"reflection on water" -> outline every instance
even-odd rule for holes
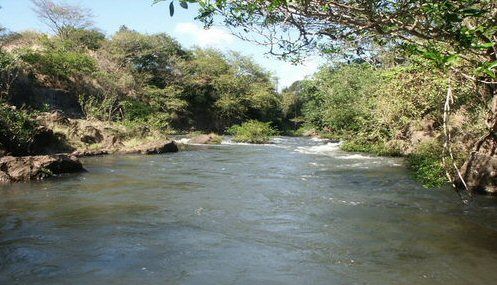
[[[282,138],[273,145],[258,146],[229,144],[197,147],[190,151],[158,156],[135,156],[90,158],[85,160],[89,173],[38,183],[10,185],[0,188],[0,284],[448,284],[494,284],[497,277],[497,207],[494,200],[484,197],[469,207],[462,206],[450,190],[424,190],[409,177],[400,160],[343,153],[333,144],[305,139]]]

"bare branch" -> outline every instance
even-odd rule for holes
[[[31,0],[34,6],[33,10],[41,21],[47,25],[53,32],[59,35],[63,35],[65,29],[85,29],[93,26],[93,20],[92,22],[93,15],[91,11],[85,8],[75,5],[70,5],[66,3],[57,3],[51,0]]]

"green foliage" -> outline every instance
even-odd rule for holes
[[[426,147],[418,146],[416,140],[410,140],[414,133],[421,133],[422,140],[441,132],[444,102],[449,82],[443,73],[434,73],[432,63],[421,56],[406,58],[404,65],[394,65],[390,67],[373,67],[363,64],[353,64],[331,68],[324,68],[311,78],[303,82],[300,97],[303,102],[302,112],[305,126],[316,129],[322,136],[343,140],[342,149],[347,151],[371,153],[386,156],[399,156],[409,150],[413,168],[417,178],[428,186],[437,185],[446,180],[444,171],[438,167],[441,160],[441,142],[435,141],[430,147],[438,149],[432,152]],[[455,112],[453,126],[451,130],[454,140],[480,137],[484,131],[484,103],[479,100],[472,86],[460,80],[451,83],[457,98],[451,109]],[[458,166],[462,163],[466,152],[460,152]],[[432,122],[429,127],[424,126],[427,122]],[[431,164],[434,171],[429,171]],[[433,156],[438,152],[438,156]]]
[[[3,103],[0,103],[0,148],[15,155],[25,155],[29,153],[30,146],[38,124],[30,117],[28,112],[21,110],[17,110]]]
[[[97,71],[97,63],[93,58],[86,54],[76,51],[70,50],[68,42],[62,41],[50,41],[46,38],[44,42],[45,45],[43,50],[38,50],[28,49],[20,56],[23,61],[31,65],[35,72],[55,79],[58,81],[63,81],[68,82],[78,77],[91,75],[92,73]]]
[[[188,55],[176,40],[165,34],[160,34],[150,35],[142,34],[124,27],[122,27],[104,47],[106,54],[120,65],[128,67],[132,71],[136,73],[135,76],[139,76],[141,80],[147,81],[147,83],[161,88],[165,86],[167,82],[174,78],[178,69],[177,65],[182,59],[186,59]]]
[[[180,98],[181,92],[171,87],[164,89],[150,88],[145,91],[146,93],[142,96],[140,100],[128,100],[123,103],[123,106],[125,115],[124,120],[129,124],[135,122],[153,129],[162,130],[169,130],[173,129],[175,125],[179,124],[187,115],[186,110],[188,106],[188,102]]]
[[[435,142],[421,144],[415,153],[413,153],[407,156],[407,160],[411,169],[412,169],[414,178],[421,182],[425,187],[430,188],[440,187],[446,184],[447,180],[445,174],[446,173],[442,163],[442,148],[440,144]]]
[[[355,139],[350,138],[341,145],[341,150],[352,152],[360,152],[369,153],[381,156],[401,156],[401,150],[395,147],[389,146],[385,143],[376,141],[370,142],[372,141],[368,141],[363,137],[359,136]]]
[[[234,136],[234,141],[238,142],[242,142],[258,144],[262,144],[270,142],[271,137],[277,134],[276,130],[272,128],[270,123],[266,123],[253,120],[251,120],[239,125],[235,125],[231,127],[228,131],[228,133]]]
[[[165,34],[143,34],[123,27],[114,35],[108,39],[98,31],[71,27],[64,27],[58,36],[20,34],[5,41],[11,51],[4,54],[10,57],[18,57],[27,74],[31,74],[37,80],[37,84],[50,88],[64,89],[79,96],[79,101],[85,116],[101,120],[120,121],[131,126],[143,125],[149,129],[166,130],[176,129],[189,131],[193,129],[208,131],[224,132],[228,127],[252,119],[262,121],[270,121],[279,127],[283,122],[281,97],[276,90],[276,82],[271,74],[255,63],[251,58],[235,53],[225,53],[212,49],[201,49],[185,50],[176,40]],[[1,53],[0,60],[4,58]]]
[[[370,100],[375,96],[375,91],[381,83],[381,79],[377,71],[365,64],[359,65],[347,65],[337,68],[323,68],[314,76],[313,80],[303,82],[303,89],[302,94],[304,102],[304,112],[307,122],[324,129],[327,129],[338,134],[343,133],[359,131],[370,118],[371,112]]]
[[[7,69],[13,64],[14,60],[11,54],[9,54],[0,49],[0,70],[4,70]]]
[[[103,44],[105,39],[105,35],[101,32],[97,30],[93,29],[88,30],[88,29],[75,28],[69,27],[64,27],[63,30],[65,40],[74,42],[77,45],[83,48],[87,48],[87,49],[95,51],[101,48]]]
[[[252,59],[234,53],[226,55],[212,49],[203,50],[197,49],[193,51],[191,60],[187,62],[183,69],[185,74],[183,83],[190,102],[190,112],[196,116],[195,120],[209,118],[212,124],[203,128],[221,132],[230,126],[251,119],[278,122],[281,117],[281,98],[275,90],[275,85],[269,73],[254,63]]]
[[[441,70],[461,64],[465,65],[471,72],[478,73],[494,78],[497,70],[495,51],[497,31],[495,17],[497,10],[494,0],[434,0],[416,1],[408,0],[386,1],[380,0],[360,1],[340,0],[323,3],[310,1],[292,1],[290,10],[288,1],[275,0],[271,1],[235,1],[219,0],[217,1],[192,1],[199,5],[198,19],[208,26],[220,19],[227,27],[247,33],[256,30],[262,34],[261,41],[270,48],[269,52],[287,59],[298,61],[308,52],[320,49],[324,52],[338,54],[350,60],[361,58],[374,58],[379,50],[400,44],[432,61]],[[291,17],[299,18],[299,21],[286,21]],[[170,7],[174,8],[174,1],[170,1]],[[281,33],[279,27],[283,28],[286,33]],[[155,3],[169,0],[154,0]],[[300,36],[290,37],[287,34]]]
[[[4,100],[8,99],[10,89],[12,82],[16,79],[17,73],[17,62],[13,55],[7,53],[0,49],[0,100]]]

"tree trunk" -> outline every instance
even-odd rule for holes
[[[468,190],[474,193],[491,194],[497,195],[497,157],[496,153],[497,145],[497,86],[494,84],[485,84],[483,95],[487,98],[491,98],[491,111],[487,121],[488,131],[485,135],[476,142],[467,160],[461,168],[461,173],[463,178],[466,183]],[[460,179],[456,181],[456,187],[460,188],[464,188],[464,184]]]

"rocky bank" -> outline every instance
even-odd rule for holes
[[[108,122],[74,119],[67,118],[60,112],[52,112],[39,114],[35,119],[40,125],[32,136],[32,141],[27,150],[6,149],[0,150],[0,183],[24,182],[44,179],[66,173],[75,173],[85,171],[79,157],[115,154],[138,154],[147,155],[177,152],[179,148],[175,142],[160,134],[153,134],[145,128],[131,131],[124,127]],[[8,145],[8,142],[2,141],[2,145]]]

